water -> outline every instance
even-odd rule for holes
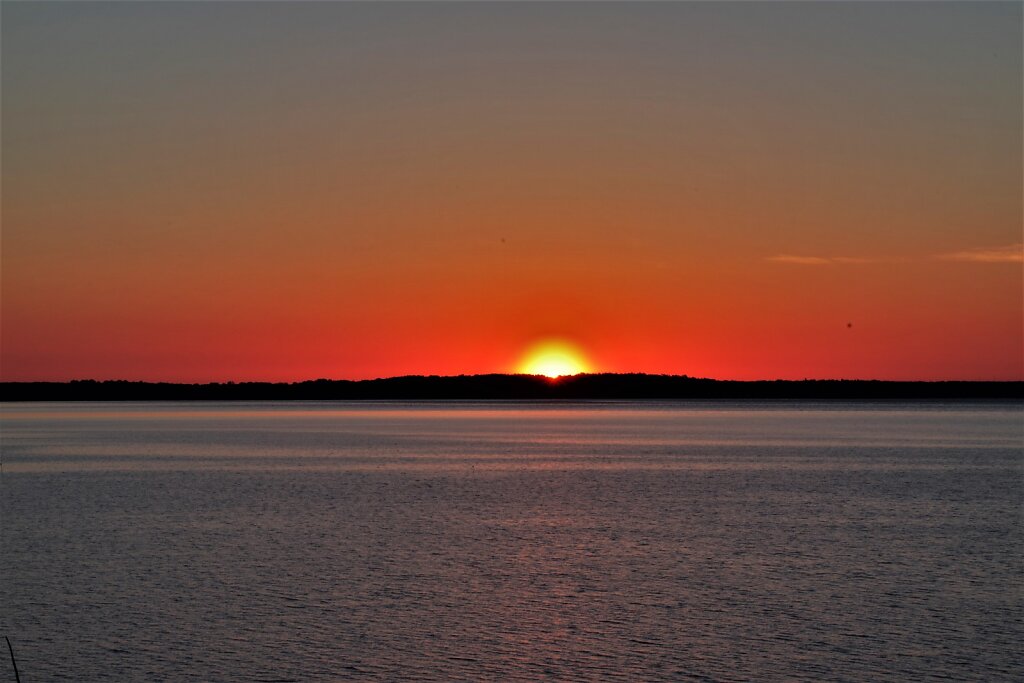
[[[0,483],[0,634],[12,637],[23,681],[541,680],[1024,680],[1024,566],[1024,406],[988,404],[647,403],[643,404],[149,404],[3,404]],[[14,680],[4,657],[0,680]]]

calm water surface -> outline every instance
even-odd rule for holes
[[[181,404],[3,404],[0,410],[0,632],[13,640],[23,681],[634,680],[1021,681],[1024,677],[1024,453],[1024,408],[1019,404],[720,403],[403,404],[399,403]],[[0,681],[14,680],[6,657],[0,659]]]

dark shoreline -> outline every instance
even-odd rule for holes
[[[453,376],[410,376],[365,380],[314,380],[291,383],[254,382],[191,384],[80,380],[68,382],[0,382],[0,401],[180,401],[395,400],[534,400],[551,399],[574,400],[717,399],[903,400],[1024,400],[1024,381],[964,381],[788,380],[742,381],[703,379],[672,375],[622,374],[590,374],[554,379],[525,375],[494,374]]]

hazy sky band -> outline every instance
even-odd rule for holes
[[[1012,258],[1021,241],[1021,4],[1009,3],[32,3],[2,5],[3,378],[288,379],[507,370],[530,341],[553,334],[580,342],[602,369],[659,371],[734,377],[1021,378],[1021,264]],[[948,258],[986,252],[1010,258]]]

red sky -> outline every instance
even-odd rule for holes
[[[556,336],[579,345],[597,371],[670,373],[732,378],[1024,379],[1022,244],[1021,5],[1010,3],[747,4],[671,3],[384,4],[351,3],[4,3],[3,10],[2,316],[0,374],[3,380],[130,379],[186,381],[287,380],[515,371],[522,354],[536,340]]]

